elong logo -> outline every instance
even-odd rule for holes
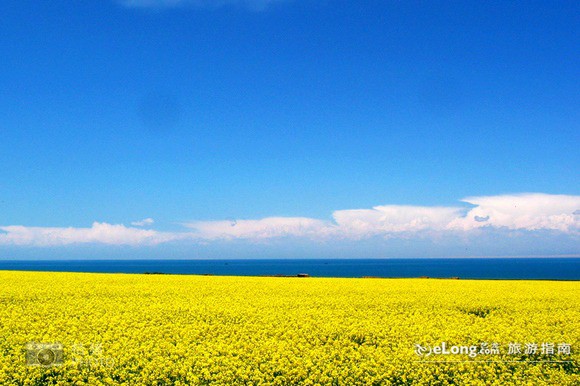
[[[493,354],[499,354],[499,345],[493,343],[491,346],[483,345],[479,346],[475,345],[454,345],[447,347],[447,342],[443,342],[439,345],[433,346],[423,346],[419,344],[415,344],[415,353],[420,356],[441,355],[458,355],[465,354],[472,358],[473,358],[480,354],[484,354],[488,355]]]

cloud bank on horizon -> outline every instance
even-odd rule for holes
[[[376,206],[370,209],[337,210],[332,215],[332,221],[303,217],[270,217],[254,220],[212,221],[195,221],[183,223],[185,230],[180,232],[163,232],[142,227],[150,227],[155,222],[150,218],[133,222],[131,226],[95,222],[89,228],[29,227],[18,225],[0,226],[0,245],[44,247],[77,244],[90,244],[148,246],[181,241],[196,243],[224,242],[230,240],[243,240],[250,243],[283,238],[297,238],[323,242],[335,240],[345,240],[356,241],[374,238],[391,239],[436,238],[447,235],[460,236],[490,230],[511,235],[519,231],[534,232],[547,231],[570,236],[575,238],[580,236],[580,196],[529,193],[493,196],[469,197],[462,200],[473,207],[440,207],[393,205]]]

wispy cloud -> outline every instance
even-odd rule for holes
[[[154,220],[151,218],[148,218],[138,221],[131,222],[131,225],[139,227],[143,227],[150,226],[154,223]]]
[[[227,239],[252,239],[259,240],[292,236],[293,237],[307,237],[314,238],[320,236],[322,231],[329,225],[324,221],[310,218],[282,217],[272,217],[256,220],[209,221],[196,221],[183,224],[193,230],[192,237],[206,240]]]
[[[184,7],[212,8],[216,8],[224,6],[240,6],[251,10],[258,11],[265,10],[270,4],[283,2],[288,0],[118,0],[119,3],[124,6],[130,8],[137,8],[160,9]]]
[[[450,222],[462,216],[466,210],[458,207],[434,207],[414,206],[386,205],[384,206],[377,206],[371,209],[351,210],[341,210],[334,212],[333,217],[336,224],[335,232],[339,237],[361,239],[378,236],[390,237],[426,231],[444,231]]]
[[[36,227],[14,226],[5,226],[0,228],[4,233],[0,235],[0,245],[39,246],[60,246],[74,244],[89,243],[93,243],[113,245],[154,245],[178,239],[180,235],[149,230],[133,228],[118,224],[113,224],[94,222],[90,228],[84,228]]]
[[[131,228],[121,224],[95,223],[89,228],[72,228],[5,226],[0,227],[0,245],[54,246],[87,243],[95,243],[113,245],[156,245],[180,240],[191,243],[202,243],[238,240],[257,242],[274,239],[297,238],[318,241],[347,240],[354,241],[375,238],[389,239],[438,238],[445,236],[462,236],[487,232],[495,237],[521,231],[542,233],[549,232],[576,237],[580,237],[580,196],[531,193],[494,196],[468,197],[461,201],[471,204],[471,208],[458,206],[442,207],[392,205],[377,206],[369,209],[336,210],[332,215],[332,219],[326,220],[303,217],[270,217],[252,220],[210,221],[195,221],[184,223],[185,230],[181,232],[162,232],[140,227],[153,225],[154,221],[149,218],[131,223]]]

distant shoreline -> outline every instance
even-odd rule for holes
[[[388,280],[434,280],[438,281],[442,280],[455,281],[542,281],[565,282],[580,282],[580,279],[556,279],[534,278],[497,278],[443,277],[390,277],[372,276],[350,277],[328,276],[316,276],[308,275],[304,276],[294,275],[229,275],[189,273],[175,273],[153,272],[95,272],[73,271],[49,271],[45,270],[41,271],[29,270],[12,270],[0,269],[0,272],[33,273],[52,273],[59,274],[63,273],[78,274],[110,275],[137,276],[183,276],[202,277],[252,278],[275,278],[286,279],[290,278],[303,279],[362,279],[367,280],[371,279]]]
[[[211,260],[74,260],[6,260],[0,261],[0,270],[66,272],[147,274],[174,274],[228,276],[294,277],[300,274],[311,277],[365,278],[458,278],[462,280],[558,280],[575,281],[580,280],[580,258],[484,258],[480,259],[468,258],[463,259],[457,258],[353,259],[272,259],[238,260],[229,259]]]

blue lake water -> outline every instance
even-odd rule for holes
[[[195,274],[260,276],[265,275],[296,275],[302,272],[316,277],[356,277],[371,276],[397,278],[408,278],[426,276],[440,278],[457,277],[467,279],[533,279],[556,280],[580,280],[580,258],[483,258],[457,259],[424,258],[420,259],[280,259],[258,260],[75,260],[40,260],[0,261],[0,270],[62,271],[71,272],[128,273],[160,272],[170,274]]]

